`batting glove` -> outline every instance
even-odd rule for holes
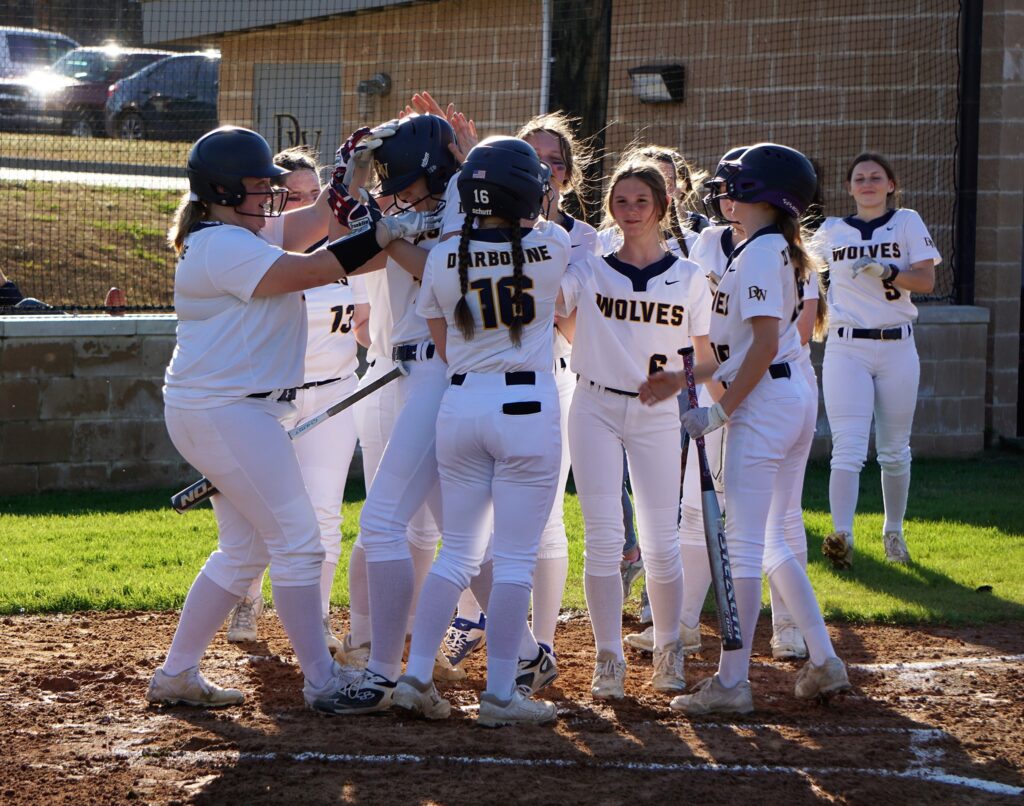
[[[852,267],[852,275],[855,279],[860,273],[864,273],[868,275],[884,281],[890,279],[895,271],[897,271],[895,266],[882,264],[873,258],[867,256],[863,256],[856,261]]]
[[[382,217],[378,204],[364,187],[357,190],[358,198],[353,197],[345,188],[336,188],[333,184],[328,188],[329,205],[337,220],[340,224],[353,230],[359,230],[370,224],[374,223]]]
[[[720,428],[728,422],[728,417],[720,403],[716,403],[712,406],[690,409],[683,413],[681,420],[683,426],[691,437],[695,439]]]
[[[362,167],[368,166],[372,162],[373,152],[383,144],[384,139],[393,136],[398,129],[393,125],[385,124],[370,131],[356,142],[351,152],[350,165]]]
[[[440,227],[442,216],[439,211],[432,212],[407,212],[381,218],[377,230],[377,240],[382,248],[397,239],[413,237],[418,235],[436,230]]]

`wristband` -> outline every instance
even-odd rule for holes
[[[327,244],[325,248],[336,258],[347,276],[369,261],[383,250],[377,241],[375,225],[355,233],[348,235]]]

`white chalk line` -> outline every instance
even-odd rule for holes
[[[975,657],[953,658],[934,661],[914,662],[902,662],[871,664],[849,664],[848,668],[852,670],[874,673],[889,671],[914,672],[978,665],[1000,665],[1024,661],[1024,654],[1005,655],[986,657]]]
[[[888,733],[909,735],[914,759],[906,770],[828,766],[816,767],[792,767],[780,765],[724,764],[713,762],[581,761],[554,758],[534,759],[493,756],[424,755],[405,753],[381,754],[328,753],[308,751],[299,753],[230,751],[179,751],[114,749],[112,756],[135,763],[166,762],[221,765],[233,763],[317,762],[331,764],[443,764],[516,768],[547,768],[665,773],[711,773],[816,776],[847,775],[919,780],[979,790],[994,794],[1016,796],[1024,794],[1024,788],[982,779],[951,774],[937,766],[945,753],[940,749],[934,750],[921,746],[950,736],[941,730],[905,728],[865,728],[832,729],[840,733]],[[782,725],[740,725],[725,723],[694,723],[694,728],[759,730],[797,727]]]

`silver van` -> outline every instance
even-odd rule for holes
[[[18,78],[51,65],[67,52],[79,46],[76,41],[62,34],[53,32],[34,29],[0,26],[0,78]]]

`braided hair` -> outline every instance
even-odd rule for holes
[[[458,249],[458,268],[461,296],[454,309],[454,321],[465,340],[472,340],[474,336],[475,325],[472,313],[466,300],[466,295],[469,289],[468,271],[470,262],[469,251],[470,234],[472,227],[473,216],[467,214],[463,221]]]
[[[525,261],[522,246],[522,231],[517,221],[511,229],[511,252],[513,268],[512,321],[509,328],[509,338],[517,348],[521,346],[521,337],[523,326],[524,313],[523,308],[523,292],[525,285],[523,266]]]
[[[778,224],[787,243],[797,285],[801,289],[809,282],[817,283],[821,282],[816,261],[803,245],[804,232],[799,219],[778,211]],[[819,298],[816,312],[813,336],[816,341],[823,340],[827,327],[828,314],[826,296],[819,284]]]

